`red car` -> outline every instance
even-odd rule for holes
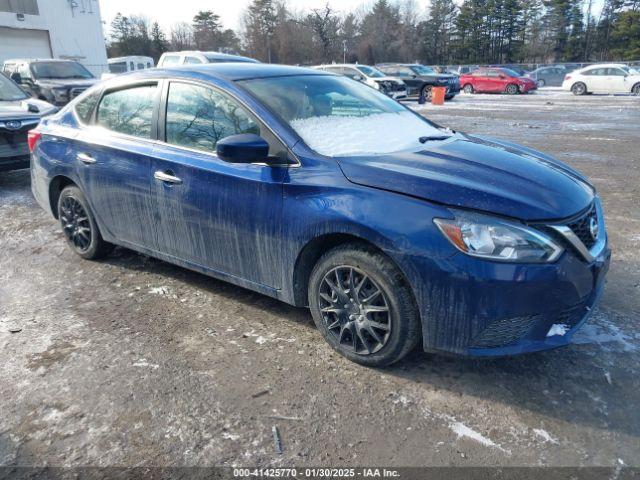
[[[505,68],[482,68],[460,76],[460,83],[461,87],[465,93],[503,93],[511,94],[526,93],[537,89],[537,85],[535,81],[526,77],[522,77],[515,71]]]

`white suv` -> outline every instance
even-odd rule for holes
[[[562,87],[565,90],[570,91],[576,95],[583,95],[589,93],[632,93],[636,95],[640,95],[640,71],[623,64],[600,64],[598,65],[592,65],[570,73],[565,76]]]
[[[388,76],[376,68],[370,66],[357,64],[333,64],[329,65],[323,65],[312,67],[316,69],[343,75],[366,84],[382,92],[395,99],[402,99],[407,97],[407,88],[405,83],[400,79],[396,77]]]

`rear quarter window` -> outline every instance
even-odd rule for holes
[[[75,112],[77,116],[83,124],[88,124],[91,122],[91,118],[96,105],[100,97],[100,90],[94,90],[89,92],[80,99],[79,99],[74,108]]]

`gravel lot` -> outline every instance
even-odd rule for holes
[[[28,170],[0,175],[0,465],[129,466],[245,465],[384,466],[508,465],[607,466],[640,464],[640,227],[640,98],[604,96],[575,97],[552,89],[525,96],[461,95],[444,107],[426,106],[417,109],[432,119],[454,129],[503,137],[550,152],[590,176],[603,196],[614,257],[603,302],[572,347],[523,357],[484,361],[440,357],[418,352],[387,370],[373,370],[354,365],[331,351],[314,329],[309,312],[121,248],[101,263],[82,261],[66,248],[58,224],[38,208],[31,197]],[[272,426],[279,426],[284,453],[275,453]]]

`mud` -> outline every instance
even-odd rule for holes
[[[102,262],[83,261],[66,249],[57,223],[38,208],[30,195],[28,170],[1,174],[0,178],[0,465],[110,466],[305,465],[433,465],[631,465],[640,466],[640,264],[640,153],[639,148],[640,98],[597,96],[578,98],[549,89],[529,96],[462,95],[443,107],[425,106],[418,111],[453,129],[504,137],[551,153],[587,174],[602,193],[614,255],[603,302],[573,346],[559,350],[515,358],[484,361],[439,357],[417,351],[391,369],[377,370],[362,368],[333,353],[316,332],[307,311],[120,248]],[[278,429],[283,453],[275,451],[273,427]]]

